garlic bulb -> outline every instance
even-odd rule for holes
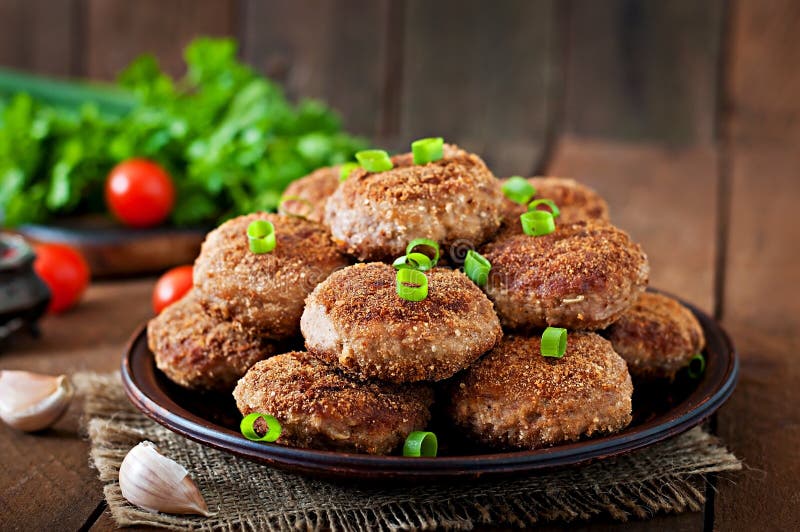
[[[145,440],[131,449],[123,460],[119,472],[119,482],[122,494],[129,502],[148,511],[178,514],[195,514],[209,516],[208,507],[195,483],[190,478],[186,469],[175,461],[160,454],[154,444]]]
[[[73,388],[66,375],[54,376],[40,374],[24,371],[2,370],[0,374],[0,418],[9,425],[20,430],[31,432],[44,429],[54,424],[66,410],[73,396]]]

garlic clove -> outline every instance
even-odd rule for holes
[[[202,495],[184,467],[173,460],[160,454],[154,444],[145,440],[131,449],[123,460],[119,472],[119,482],[122,494],[129,502],[148,511],[176,514],[196,514],[206,516],[211,515]]]
[[[0,418],[9,425],[20,430],[30,432],[41,430],[51,426],[63,415],[69,405],[74,394],[74,390],[67,375],[54,376],[39,374],[25,371],[3,370],[0,373]]]

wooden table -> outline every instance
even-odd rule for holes
[[[608,522],[580,525],[588,529],[636,529],[719,530],[788,529],[800,525],[800,459],[797,451],[800,435],[798,335],[800,268],[800,232],[795,213],[800,209],[800,187],[796,176],[800,153],[770,144],[732,142],[720,150],[713,147],[680,149],[657,145],[583,141],[568,137],[561,140],[549,165],[549,173],[582,176],[609,200],[613,220],[640,241],[651,258],[652,285],[666,289],[717,315],[733,336],[742,357],[742,377],[736,393],[715,419],[714,428],[747,465],[734,482],[711,479],[705,511],[622,525]],[[74,408],[53,430],[37,435],[22,434],[0,426],[0,512],[4,528],[31,530],[107,529],[114,527],[103,502],[102,487],[88,463],[88,445],[78,432],[78,408]],[[116,370],[128,334],[149,317],[152,279],[94,283],[80,306],[69,313],[44,320],[42,339],[16,338],[0,356],[0,368],[15,368],[51,373],[91,370],[102,372]]]

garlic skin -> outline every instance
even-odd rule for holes
[[[66,375],[54,376],[39,374],[25,371],[3,370],[0,373],[0,418],[9,425],[22,431],[31,432],[42,430],[51,426],[63,415],[70,403],[74,394],[74,389]]]
[[[202,495],[184,467],[173,460],[160,454],[153,442],[143,441],[131,449],[123,460],[119,472],[119,482],[123,497],[131,503],[150,512],[160,512],[174,514],[194,514],[206,516],[211,515]]]

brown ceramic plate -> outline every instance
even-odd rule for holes
[[[189,392],[169,382],[156,367],[153,355],[147,347],[145,328],[141,327],[133,337],[123,359],[122,376],[125,389],[132,403],[150,418],[179,434],[204,444],[244,458],[300,473],[329,478],[413,480],[524,474],[555,467],[571,466],[611,457],[650,445],[687,430],[701,423],[720,407],[733,391],[737,380],[739,362],[732,343],[721,327],[708,315],[689,305],[705,330],[707,367],[701,379],[693,380],[680,373],[673,385],[651,385],[638,387],[634,395],[634,417],[631,425],[619,433],[539,450],[516,452],[500,452],[470,447],[441,419],[434,418],[431,429],[438,435],[440,446],[438,458],[406,458],[399,456],[384,457],[302,449],[248,441],[238,431],[239,416],[231,395],[212,396]]]

